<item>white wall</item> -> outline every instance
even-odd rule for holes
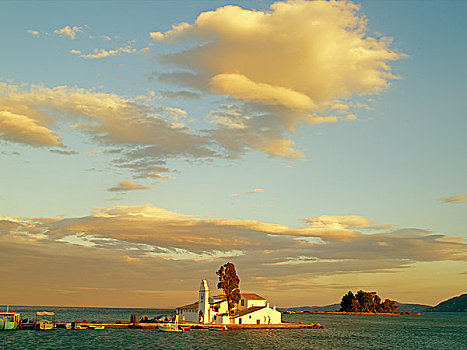
[[[247,314],[243,316],[232,319],[232,324],[258,324],[258,320],[260,324],[281,324],[281,313],[278,311],[267,307],[257,311]],[[241,318],[241,323],[239,322]]]
[[[197,309],[192,310],[184,309],[177,309],[179,317],[179,322],[182,322],[183,318],[184,315],[185,317],[185,321],[188,322],[192,322],[197,323],[199,322],[199,318],[198,311]]]
[[[263,299],[264,300],[254,300],[248,299],[245,297],[241,297],[241,298],[237,306],[238,311],[239,310],[243,310],[254,306],[265,306],[267,305],[267,301]],[[242,306],[242,302],[243,300],[243,304]]]

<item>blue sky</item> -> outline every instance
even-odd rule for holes
[[[9,254],[41,260],[44,255],[62,267],[88,257],[106,268],[107,277],[84,282],[78,278],[63,277],[60,270],[35,276],[63,286],[58,303],[132,306],[122,269],[138,270],[133,282],[147,287],[129,291],[138,297],[138,305],[171,306],[189,301],[201,278],[215,279],[214,270],[227,260],[235,263],[244,287],[264,294],[283,307],[291,304],[280,292],[284,285],[300,304],[333,303],[349,289],[368,288],[396,300],[431,303],[464,292],[467,185],[465,94],[465,15],[467,7],[464,1],[288,2],[256,1],[193,1],[49,2],[4,1],[0,5],[0,34],[4,49],[0,59],[0,158],[3,184],[0,193],[1,245]],[[25,275],[10,273],[10,281],[20,286],[29,283]],[[31,295],[11,297],[11,304],[30,303]],[[48,303],[46,285],[34,303]],[[112,295],[107,300],[95,298],[102,290]],[[432,274],[440,275],[441,287],[434,286]],[[428,292],[415,299],[420,287]],[[17,269],[32,269],[27,261]],[[417,284],[405,285],[416,276]]]

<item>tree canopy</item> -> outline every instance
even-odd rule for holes
[[[360,289],[355,295],[350,291],[342,297],[341,304],[340,302],[341,307],[340,311],[347,312],[367,312],[374,313],[379,312],[390,313],[395,311],[399,307],[394,300],[385,299],[382,303],[379,296],[374,292],[366,292]]]
[[[240,280],[236,273],[235,265],[229,262],[219,268],[219,270],[215,273],[219,276],[219,281],[216,288],[223,290],[226,296],[228,304],[229,314],[231,311],[240,300],[240,293],[239,286]]]

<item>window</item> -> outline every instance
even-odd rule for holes
[[[243,298],[241,301],[241,306],[244,306],[245,302],[245,301]]]
[[[258,319],[257,318],[256,322],[259,326],[260,323],[260,320]]]
[[[242,319],[240,317],[239,320],[238,324],[242,324]]]

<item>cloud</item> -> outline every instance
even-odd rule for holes
[[[5,110],[0,110],[0,136],[7,141],[27,144],[33,146],[46,147],[55,146],[59,146],[63,147],[63,145],[60,141],[60,137],[54,135],[53,131],[44,126],[40,125],[36,120],[25,115],[18,114]]]
[[[298,0],[273,3],[268,11],[249,10],[230,5],[201,13],[193,24],[185,23],[176,24],[167,32],[154,32],[150,35],[155,41],[178,44],[174,53],[158,55],[160,63],[176,68],[172,73],[154,74],[158,80],[212,94],[222,95],[242,113],[242,118],[229,116],[219,116],[219,109],[210,115],[211,120],[219,124],[220,128],[210,131],[213,138],[229,151],[231,156],[235,157],[251,149],[266,153],[272,157],[300,160],[305,158],[304,152],[296,148],[292,136],[298,123],[318,124],[357,120],[356,109],[368,107],[363,103],[348,103],[350,98],[364,100],[370,95],[378,94],[391,86],[391,80],[399,78],[392,74],[390,63],[406,56],[390,48],[391,39],[372,34],[367,27],[367,21],[359,6],[349,1],[308,1]]]
[[[87,54],[82,53],[80,50],[70,50],[70,53],[78,55],[83,58],[90,59],[96,59],[117,56],[123,53],[133,54],[134,53],[145,55],[149,54],[152,50],[148,47],[138,50],[130,45],[126,45],[126,46],[114,49],[107,50],[103,49],[94,49],[93,53]]]
[[[40,35],[39,31],[35,30],[29,30],[26,32],[30,33],[33,37],[36,37]]]
[[[294,109],[310,109],[315,107],[313,101],[306,95],[290,89],[279,86],[272,85],[264,83],[258,83],[251,80],[246,76],[236,73],[224,73],[216,75],[211,78],[211,89],[216,93],[229,95],[236,98],[248,101],[256,101],[268,104],[281,105]]]
[[[54,30],[54,33],[58,34],[61,36],[65,35],[66,36],[73,40],[76,38],[76,34],[78,33],[82,33],[83,32],[82,27],[75,26],[71,27],[70,26],[66,26],[60,29]]]
[[[467,195],[458,195],[456,196],[449,196],[441,197],[441,200],[446,203],[455,204],[465,203],[467,200]]]
[[[15,85],[0,83],[0,104],[2,108],[0,116],[1,128],[0,137],[7,141],[46,147],[58,146],[63,147],[61,138],[55,135],[54,125],[58,122],[71,127],[75,131],[83,134],[102,147],[119,146],[114,165],[132,170],[139,177],[154,177],[154,173],[167,172],[166,158],[183,157],[200,159],[219,156],[212,148],[213,141],[185,125],[186,112],[180,109],[169,107],[154,107],[151,103],[152,96],[142,96],[130,99],[114,94],[63,86],[52,88],[41,86],[32,86],[28,89]],[[113,154],[107,149],[108,154]]]
[[[150,187],[135,184],[130,180],[125,180],[118,183],[118,186],[112,187],[108,189],[108,191],[113,192],[125,192],[133,190],[140,190],[149,189]]]
[[[259,115],[253,110],[246,108],[248,107],[241,108],[235,105],[221,105],[219,109],[209,113],[208,118],[212,124],[214,124],[218,127],[207,131],[215,141],[224,147],[229,153],[229,157],[235,158],[251,149],[266,153],[272,157],[278,156],[284,158],[294,160],[301,160],[305,158],[304,153],[300,150],[296,149],[294,141],[284,136],[285,131],[278,122],[277,118],[272,115]]]
[[[119,206],[107,208],[97,208],[89,216],[62,218],[0,218],[0,250],[5,258],[16,257],[17,264],[8,267],[9,273],[1,267],[7,279],[11,276],[22,276],[21,280],[30,284],[40,280],[33,292],[47,294],[44,285],[50,283],[48,293],[57,298],[55,289],[70,291],[72,298],[87,299],[86,293],[72,294],[77,286],[98,290],[93,296],[104,303],[98,292],[103,288],[115,288],[116,295],[128,295],[135,285],[156,291],[178,290],[190,296],[202,276],[214,275],[217,268],[227,260],[235,263],[242,279],[242,286],[256,286],[271,292],[309,288],[312,284],[310,279],[322,276],[342,275],[353,276],[357,273],[405,271],[418,262],[467,261],[466,244],[463,240],[418,229],[384,230],[378,233],[368,234],[362,231],[371,225],[371,219],[360,216],[322,216],[309,218],[306,226],[295,228],[282,224],[259,221],[222,218],[205,219],[192,215],[184,215],[148,204],[141,206]],[[95,266],[100,266],[100,276],[94,275]],[[179,302],[181,298],[171,295],[172,302]],[[26,295],[29,288],[19,288],[22,292]],[[46,266],[56,266],[53,270],[45,269]],[[64,299],[66,304],[75,299]]]
[[[169,175],[162,175],[159,173],[155,173],[151,176],[154,178],[161,179],[172,179],[175,178]]]
[[[59,154],[64,155],[75,155],[79,153],[75,151],[67,151],[55,149],[51,149],[50,152]]]
[[[190,91],[163,91],[159,93],[165,97],[175,99],[198,99],[202,97],[199,93],[195,93]]]
[[[246,193],[251,194],[261,193],[265,191],[262,189],[254,189],[248,192]]]
[[[193,24],[181,23],[165,33],[151,33],[152,39],[169,42],[174,41],[191,44],[182,51],[161,56],[161,62],[193,71],[204,84],[203,90],[227,95],[243,101],[252,101],[283,106],[290,109],[313,110],[325,105],[338,105],[340,99],[353,95],[375,94],[389,87],[389,81],[395,78],[387,62],[400,59],[403,55],[389,49],[390,39],[373,36],[368,31],[366,18],[359,14],[359,6],[349,1],[300,1],[275,2],[269,11],[246,10],[236,6],[227,6],[201,13]]]

